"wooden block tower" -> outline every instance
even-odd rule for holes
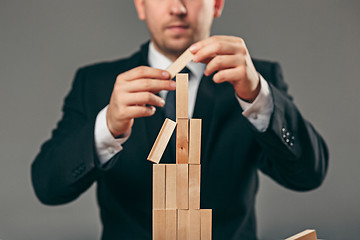
[[[200,209],[200,194],[201,172],[200,156],[201,150],[201,119],[188,119],[188,74],[177,74],[192,58],[192,54],[187,50],[168,69],[172,76],[176,74],[176,122],[166,118],[147,160],[154,162],[153,169],[153,240],[211,240],[212,236],[212,209]],[[176,164],[158,164],[175,128],[176,128]]]

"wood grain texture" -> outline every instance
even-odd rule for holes
[[[166,224],[166,210],[153,210],[153,240],[166,240],[166,236],[165,227],[164,227]]]
[[[165,199],[166,203],[166,209],[176,209],[177,207],[176,188],[176,171],[177,167],[176,164],[166,164],[166,195]]]
[[[150,152],[147,159],[155,163],[159,163],[161,158],[172,135],[174,131],[176,126],[176,122],[172,121],[172,120],[167,118],[164,122],[160,131]]]
[[[317,238],[316,231],[312,229],[309,229],[305,230],[291,237],[285,239],[288,240],[317,240]]]
[[[167,209],[166,212],[166,219],[165,232],[166,240],[177,240],[177,210],[175,209]]]
[[[188,85],[188,74],[176,74],[176,118],[187,118],[189,117],[188,110],[188,92],[189,94]]]
[[[189,160],[189,154],[188,129],[188,122],[189,124],[188,118],[179,118],[177,119],[176,140],[176,163],[179,164],[188,164]]]
[[[189,146],[189,164],[200,164],[201,154],[201,130],[202,120],[200,119],[190,119],[190,123]]]
[[[187,50],[182,53],[173,63],[173,64],[168,67],[167,70],[170,74],[171,75],[171,79],[178,73],[192,60],[193,56],[193,55],[188,48]]]
[[[165,165],[163,164],[154,164],[153,167],[153,209],[165,209],[165,182]]]
[[[191,240],[200,240],[201,238],[201,219],[200,210],[196,209],[189,209],[190,226],[189,233],[190,237],[188,238]]]
[[[212,209],[202,209],[200,210],[201,220],[201,240],[211,240],[212,238]]]
[[[201,170],[201,165],[189,165],[189,209],[200,209],[200,198]]]
[[[188,209],[189,207],[189,195],[188,166],[187,164],[177,164],[177,179],[176,177],[177,185],[177,208],[180,209]]]
[[[178,240],[189,240],[190,236],[190,219],[189,210],[183,210],[179,209],[178,212],[178,232],[177,234]]]

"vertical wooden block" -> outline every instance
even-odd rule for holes
[[[177,123],[167,118],[164,122],[160,131],[150,152],[147,159],[155,163],[159,163],[159,162],[174,131]]]
[[[200,119],[190,119],[190,127],[189,146],[189,164],[200,164],[201,152],[201,128],[202,120]]]
[[[190,235],[189,239],[192,240],[200,240],[201,238],[201,219],[200,210],[196,209],[190,209],[189,212],[190,224],[189,235]]]
[[[201,220],[201,240],[211,240],[212,238],[212,209],[202,209],[200,210]]]
[[[164,227],[166,224],[166,210],[153,210],[153,240],[166,240],[166,236],[165,227]]]
[[[316,231],[311,229],[306,229],[308,230],[304,230],[304,231],[297,234],[291,237],[285,239],[288,240],[317,240],[317,238]]]
[[[201,165],[189,165],[189,209],[200,209],[200,198],[201,170]]]
[[[176,77],[176,118],[188,118],[188,74],[177,74]]]
[[[166,189],[165,187],[166,192],[165,196],[166,204],[166,209],[176,209],[177,207],[176,205],[177,201],[176,194],[176,168],[177,170],[176,164],[166,164]]]
[[[177,234],[178,240],[189,240],[190,236],[190,219],[189,210],[183,210],[179,209],[178,212],[178,232]]]
[[[168,210],[170,209],[166,210],[166,222],[165,229],[166,235],[165,233],[166,239],[167,240],[177,240],[177,210],[175,209]]]
[[[188,48],[187,50],[182,53],[174,62],[171,66],[167,68],[167,70],[170,74],[171,75],[171,79],[179,72],[192,60],[193,56],[193,55]]]
[[[165,165],[163,164],[155,165],[154,163],[153,168],[153,209],[165,209],[165,175]]]
[[[188,165],[186,164],[177,164],[177,175],[176,179],[177,183],[177,208],[180,209],[189,209],[189,190],[188,171]]]
[[[177,121],[177,125],[176,144],[176,163],[179,164],[188,164],[189,158],[188,153],[189,155],[189,151],[188,146],[189,148],[188,139],[188,118],[178,118]]]

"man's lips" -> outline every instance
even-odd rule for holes
[[[180,24],[170,24],[172,25],[168,25],[166,28],[166,29],[171,31],[174,32],[182,32],[187,30],[188,28],[189,30],[189,26],[188,25]]]

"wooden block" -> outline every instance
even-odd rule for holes
[[[177,240],[177,210],[175,209],[168,210],[170,209],[164,211],[166,211],[166,222],[165,229],[166,235],[165,233],[166,239],[167,240]]]
[[[200,164],[201,152],[201,128],[202,120],[200,119],[190,119],[190,127],[189,146],[189,164]]]
[[[180,209],[189,209],[189,203],[188,205],[189,197],[189,191],[188,172],[188,165],[186,164],[177,164],[177,175],[176,179],[177,183],[177,208]]]
[[[172,65],[167,68],[167,70],[170,74],[171,75],[171,79],[178,73],[192,60],[193,56],[193,55],[188,48],[187,50],[174,61]]]
[[[190,235],[189,239],[192,240],[200,240],[201,238],[201,219],[200,210],[196,209],[190,209],[189,212],[190,224],[189,235]]]
[[[166,240],[166,236],[165,227],[164,227],[166,223],[166,210],[153,210],[153,240]]]
[[[212,238],[212,209],[202,209],[200,210],[201,220],[201,240],[211,240]]]
[[[176,163],[179,164],[188,164],[189,157],[189,153],[188,148],[189,147],[188,140],[188,118],[178,118],[177,121],[176,141]]]
[[[286,239],[287,240],[317,240],[317,238],[316,231],[311,229],[307,229],[302,232],[295,235]]]
[[[179,209],[178,212],[178,232],[177,234],[178,240],[189,240],[190,234],[190,219],[189,210],[183,210]]]
[[[166,164],[166,192],[165,196],[166,204],[166,209],[175,209],[177,208],[176,203],[177,203],[176,192],[176,168],[177,170],[176,164]]]
[[[155,163],[159,163],[161,158],[170,139],[173,133],[177,123],[167,118],[164,122],[162,127],[159,133],[151,150],[147,159]]]
[[[176,118],[187,118],[189,117],[188,112],[188,91],[189,93],[188,86],[188,74],[177,74],[176,77]]]
[[[200,198],[201,170],[201,165],[189,165],[189,209],[200,209]]]
[[[153,165],[153,209],[165,209],[165,175],[165,165],[163,164],[154,165],[156,164]]]

